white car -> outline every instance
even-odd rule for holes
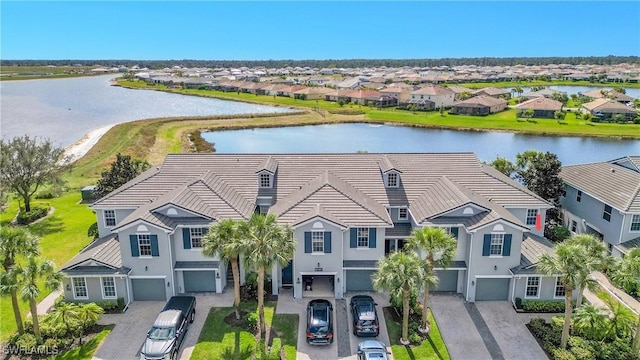
[[[367,340],[362,342],[358,345],[357,356],[357,360],[388,360],[388,354],[387,349],[385,344],[379,341],[375,340]]]

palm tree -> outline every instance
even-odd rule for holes
[[[257,336],[257,340],[259,343],[266,331],[264,313],[264,283],[265,271],[270,270],[275,263],[284,266],[290,262],[293,257],[296,245],[291,229],[287,226],[280,226],[275,215],[269,214],[265,216],[260,214],[254,214],[248,222],[241,223],[241,232],[246,240],[246,250],[245,254],[247,263],[256,267],[258,274],[258,298],[259,332]]]
[[[38,255],[40,251],[38,238],[31,234],[26,228],[18,227],[5,226],[0,229],[0,259],[4,272],[8,276],[3,276],[2,287],[2,293],[10,294],[15,319],[19,334],[23,334],[24,330],[21,312],[19,306],[17,294],[17,281],[16,274],[9,275],[16,264],[16,258],[19,256],[33,256]]]
[[[425,228],[416,228],[408,239],[408,245],[410,249],[419,250],[424,253],[426,264],[425,270],[427,274],[433,274],[436,264],[446,268],[456,254],[457,247],[457,243],[455,239],[447,234],[443,228],[427,227]],[[430,283],[425,281],[423,287],[424,293],[423,302],[421,331],[425,333],[429,333],[429,322],[428,309],[429,291]]]
[[[67,302],[62,302],[54,308],[47,319],[47,321],[55,325],[62,325],[66,328],[67,334],[71,333],[73,325],[77,324],[80,321],[79,316],[79,309],[78,305],[73,303]]]
[[[640,276],[640,248],[635,248],[630,251],[621,261],[618,271],[616,272],[616,276],[621,278],[628,279],[638,279]],[[633,339],[632,346],[632,350],[636,353],[640,353],[640,316],[639,314],[636,326],[637,330]]]
[[[239,224],[237,221],[230,219],[225,219],[215,224],[211,225],[208,232],[203,238],[202,251],[204,255],[212,257],[218,255],[223,259],[230,261],[231,265],[234,283],[234,303],[236,319],[240,319],[239,307],[240,305],[240,283],[239,275],[238,258],[244,251],[245,243],[241,234]]]
[[[37,310],[37,305],[36,301],[41,293],[37,283],[44,278],[45,286],[52,291],[57,290],[60,286],[63,279],[63,275],[56,271],[54,263],[52,261],[40,258],[36,256],[30,256],[27,265],[19,270],[21,280],[21,289],[22,299],[29,302],[30,309],[32,317],[34,334],[37,340],[40,341],[40,333]]]
[[[373,276],[373,285],[376,290],[381,291],[389,291],[392,296],[402,298],[403,310],[402,336],[400,340],[402,344],[409,344],[408,335],[409,309],[410,294],[413,289],[419,289],[425,281],[426,276],[424,260],[420,259],[415,252],[409,252],[404,250],[395,252],[380,260],[378,264],[378,270]],[[433,282],[435,276],[430,275]]]
[[[632,334],[632,327],[635,321],[633,312],[620,302],[611,298],[607,298],[605,302],[609,308],[611,313],[606,333],[606,337],[612,340],[619,338],[624,338]]]
[[[590,234],[575,234],[566,241],[582,246],[585,250],[587,255],[587,259],[585,259],[585,266],[588,266],[586,276],[580,278],[577,283],[578,291],[576,303],[576,308],[580,307],[582,303],[584,289],[586,288],[588,284],[593,283],[588,276],[592,271],[600,271],[604,269],[604,267],[611,263],[612,258],[608,254],[607,249],[603,241]]]
[[[583,246],[565,241],[555,246],[555,254],[543,254],[537,266],[537,272],[551,276],[558,276],[565,289],[565,315],[561,341],[561,348],[566,349],[569,334],[569,330],[572,311],[572,304],[573,292],[580,279],[587,276],[589,272],[585,264],[585,259],[587,259],[587,254]]]
[[[603,338],[606,331],[607,323],[607,316],[604,308],[590,304],[586,304],[576,309],[575,320],[574,324],[577,330],[584,334],[588,339],[595,340],[600,340]]]
[[[86,303],[80,305],[78,309],[78,318],[80,321],[80,332],[79,341],[82,345],[82,337],[86,329],[90,328],[92,326],[98,321],[100,317],[104,312],[103,308],[99,306],[95,303]]]

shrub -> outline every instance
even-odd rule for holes
[[[597,353],[599,359],[607,360],[610,359],[616,359],[625,360],[638,359],[638,357],[632,354],[631,349],[628,343],[622,340],[618,340],[608,343],[604,343],[600,349]]]
[[[422,343],[422,337],[416,332],[411,332],[413,333],[410,333],[408,341],[409,340],[412,344],[417,345],[418,345]]]
[[[577,360],[575,356],[568,350],[559,348],[556,348],[551,351],[554,360]]]
[[[522,309],[522,299],[518,297],[516,297],[515,300],[515,305],[516,309]]]
[[[248,313],[246,320],[247,325],[251,330],[257,329],[257,326],[259,318],[258,313],[254,311],[255,312]]]
[[[594,348],[588,343],[588,341],[580,337],[575,336],[571,336],[568,341],[569,349],[570,347],[570,352],[574,355],[577,360],[596,360]]]
[[[24,333],[23,335],[19,336],[15,342],[15,346],[19,348],[27,350],[29,349],[33,349],[37,346],[37,342],[35,337],[36,336],[30,333]]]
[[[118,313],[122,311],[124,307],[124,298],[119,298],[123,300],[122,301],[120,305],[119,302],[108,301],[100,302],[96,302],[96,306],[97,305],[103,309],[104,313]]]
[[[565,301],[525,301],[522,305],[522,309],[525,311],[530,312],[551,313],[555,313],[564,312],[565,308]]]
[[[50,208],[50,203],[44,203],[42,204],[35,204],[31,206],[31,211],[27,212],[21,209],[18,215],[16,220],[18,224],[22,225],[26,225],[46,216]]]
[[[273,340],[269,350],[268,359],[271,360],[280,360],[280,353],[282,346],[281,340],[282,339],[278,338],[273,339]]]

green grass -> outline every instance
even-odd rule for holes
[[[79,204],[81,196],[78,190],[64,194],[58,198],[43,200],[35,200],[35,203],[42,202],[49,202],[55,209],[54,213],[41,221],[28,226],[29,230],[39,237],[42,250],[42,256],[53,261],[58,269],[76,254],[93,239],[86,235],[89,228],[96,220],[95,216],[86,204]],[[5,340],[17,329],[9,296],[2,296],[0,300],[0,315],[2,319],[0,323],[0,342]],[[11,201],[7,210],[0,215],[0,226],[7,226],[16,213],[18,208],[17,201]],[[50,292],[41,285],[41,294],[38,300],[44,299]],[[21,301],[22,314],[26,315],[28,311],[28,303]]]
[[[402,333],[402,324],[394,321],[390,308],[384,308],[385,319],[392,350],[393,356],[395,360],[411,360],[415,359],[426,360],[445,360],[450,359],[446,346],[442,338],[437,323],[430,312],[430,320],[431,328],[427,338],[420,346],[405,346],[398,343]]]
[[[58,355],[53,358],[53,360],[87,360],[92,359],[95,352],[99,346],[108,335],[111,331],[113,327],[112,326],[103,330],[99,333],[93,338],[77,348],[64,353]]]
[[[241,359],[250,358],[256,346],[254,334],[242,328],[227,324],[224,319],[235,311],[230,307],[224,308],[211,308],[190,359]],[[287,359],[294,360],[296,355],[298,315],[274,315],[276,303],[272,302],[265,302],[265,320],[268,328],[272,326],[274,331],[280,338],[285,347]],[[240,308],[250,311],[256,311],[256,302],[242,303]]]

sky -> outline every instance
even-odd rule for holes
[[[446,2],[424,1],[404,2],[392,1],[294,1],[232,2],[210,1],[181,2],[167,1],[73,1],[69,2],[51,1],[38,2],[2,0],[0,4],[0,58],[9,60],[26,59],[52,59],[104,60],[109,59],[170,60],[193,59],[197,60],[368,59],[391,59],[465,57],[515,57],[640,55],[640,1],[578,1],[560,2],[552,1],[525,2],[519,1],[454,1]]]

